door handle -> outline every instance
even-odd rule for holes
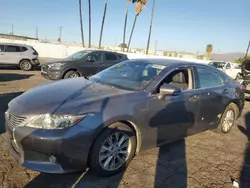
[[[227,89],[224,89],[223,92],[223,94],[228,94],[229,93]]]
[[[190,97],[189,96],[189,101],[193,102],[197,101],[200,97],[198,95],[194,95]]]

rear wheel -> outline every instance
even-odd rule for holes
[[[224,133],[228,133],[231,129],[235,123],[235,122],[238,117],[239,113],[239,109],[237,105],[233,103],[230,103],[225,110],[220,120],[219,125],[217,129],[217,132]]]
[[[64,76],[63,78],[65,79],[72,78],[80,77],[80,74],[76,71],[75,71],[71,70],[73,71],[68,71]]]
[[[98,174],[102,176],[110,176],[120,172],[126,168],[129,163],[133,158],[135,154],[136,144],[136,139],[135,132],[131,128],[124,124],[120,123],[115,123],[110,126],[104,130],[101,134],[96,140],[93,146],[89,157],[90,161],[89,162],[90,168],[93,172]]]
[[[26,71],[30,71],[32,69],[32,65],[30,61],[28,60],[22,60],[19,65],[20,69]]]

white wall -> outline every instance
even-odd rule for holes
[[[76,52],[84,49],[84,48],[76,46],[62,45],[58,44],[44,43],[38,41],[30,40],[25,41],[21,40],[16,40],[0,38],[0,42],[9,43],[14,43],[25,44],[33,46],[38,52],[40,57],[55,58],[65,58],[70,55]],[[200,63],[208,63],[208,61],[189,58],[168,57],[164,56],[149,55],[133,53],[129,53],[121,52],[122,53],[127,54],[127,55],[129,59],[148,58],[156,58],[169,59],[173,59],[187,61],[195,62]]]

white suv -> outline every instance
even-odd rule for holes
[[[215,62],[210,62],[208,65],[216,67],[217,69],[221,69],[223,71],[233,79],[236,79],[238,74],[241,73],[241,69],[239,65],[235,63],[222,61],[223,62],[217,61]]]
[[[31,69],[40,64],[37,51],[31,46],[26,45],[22,44],[8,43],[0,43],[0,64],[2,65],[17,66],[21,69],[27,71],[31,70]]]

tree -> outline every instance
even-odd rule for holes
[[[148,53],[150,42],[152,29],[152,25],[154,13],[155,0],[153,0],[152,8],[151,17],[149,30],[148,41],[147,40],[146,54],[148,54]]]
[[[89,10],[89,42],[88,46],[90,49],[91,45],[91,0],[88,0]]]
[[[121,44],[117,46],[123,49],[126,48],[127,48],[127,44],[125,43],[121,43]]]
[[[108,0],[105,0],[104,12],[102,22],[100,34],[99,43],[99,48],[101,48],[102,37],[104,24],[106,15],[107,6]]]
[[[128,6],[131,1],[132,0],[126,0],[126,4],[125,19],[124,27],[123,40],[123,44],[125,44],[126,32],[127,21],[128,13]],[[124,49],[122,46],[122,51],[124,51]]]
[[[82,42],[82,47],[84,47],[84,39],[83,28],[82,15],[81,1],[82,0],[79,0],[79,9],[80,23],[81,36]]]
[[[247,56],[243,58],[242,57],[235,60],[234,61],[235,63],[239,63],[240,64],[246,59],[250,59],[250,56]]]
[[[208,44],[206,47],[206,56],[208,61],[211,57],[211,54],[213,49],[213,45],[212,44]]]
[[[143,8],[144,8],[147,3],[147,0],[136,0],[138,1],[134,1],[132,2],[136,2],[136,9],[135,16],[132,28],[129,39],[127,51],[128,53],[130,45],[132,37],[136,22],[137,18],[141,12]]]

